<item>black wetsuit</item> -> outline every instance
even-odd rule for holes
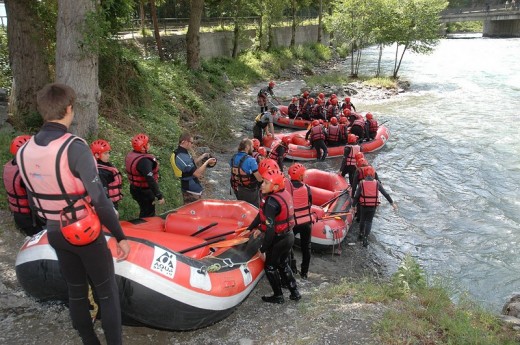
[[[144,176],[148,184],[149,188],[142,188],[130,184],[130,192],[134,200],[138,203],[140,210],[139,218],[155,216],[155,206],[154,202],[156,197],[160,201],[163,197],[163,196],[159,189],[159,187],[153,176],[152,172],[155,166],[156,162],[149,158],[141,158],[137,164],[136,169],[142,176]]]

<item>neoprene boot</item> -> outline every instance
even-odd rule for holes
[[[298,290],[297,287],[296,281],[292,273],[292,271],[289,265],[285,265],[283,271],[285,275],[286,280],[287,280],[290,292],[290,299],[293,300],[297,301],[301,299],[301,295]]]
[[[362,243],[364,248],[368,247],[368,238],[367,236],[363,236]]]
[[[291,248],[289,260],[290,260],[290,267],[294,275],[298,273],[297,266],[297,262],[294,256],[294,253],[292,249]]]
[[[268,280],[274,293],[272,296],[262,296],[262,299],[264,302],[281,304],[284,303],[284,299],[281,287],[281,282],[279,272],[275,269],[266,269],[265,272]]]

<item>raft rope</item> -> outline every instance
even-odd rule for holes
[[[222,268],[231,267],[231,268],[235,266],[236,265],[246,265],[260,258],[259,254],[253,258],[247,261],[243,262],[236,262],[238,263],[233,262],[230,258],[223,258],[213,257],[213,259],[222,261],[222,265],[221,263],[215,263],[208,266],[205,265],[200,268],[197,272],[201,274],[206,274],[206,272],[210,273],[213,272],[217,272],[221,270]]]

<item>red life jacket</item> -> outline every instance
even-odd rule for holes
[[[310,198],[311,192],[309,186],[305,184],[298,188],[294,188],[292,182],[288,184],[290,194],[292,195],[293,201],[295,224],[300,225],[307,224],[312,222],[311,209],[312,203],[311,205]]]
[[[280,204],[281,208],[279,214],[275,216],[274,225],[275,233],[279,234],[284,233],[291,231],[295,224],[294,215],[294,210],[292,197],[288,191],[284,189],[284,190],[274,193],[270,194],[264,198],[261,198],[259,209],[259,214],[260,222],[259,229],[265,232],[267,229],[266,224],[265,226],[266,217],[264,213],[264,206],[266,201],[268,197],[272,197]]]
[[[358,175],[358,181],[360,181],[364,179],[366,177],[365,170],[366,167],[359,167],[358,169],[357,167]]]
[[[270,152],[268,155],[268,158],[270,158],[276,161],[278,161],[279,155],[278,153],[278,149],[281,145],[283,148],[282,160],[285,159],[288,150],[287,149],[285,146],[284,147],[280,141],[279,143],[275,145],[275,146]]]
[[[9,207],[12,212],[26,214],[30,213],[28,198],[26,189],[22,185],[22,179],[20,175],[19,168],[15,162],[16,161],[12,160],[4,165],[3,174],[3,178],[4,186],[8,196]]]
[[[337,108],[336,106],[331,104],[331,105],[328,106],[326,116],[327,114],[327,119],[329,119],[336,116],[337,112]]]
[[[312,109],[311,113],[313,117],[317,118],[321,118],[322,116],[324,107],[321,105],[315,104],[313,108]]]
[[[360,146],[358,145],[347,144],[345,147],[345,150],[347,147],[351,147],[349,155],[346,158],[346,166],[349,166],[356,165],[356,162],[355,155],[360,152]]]
[[[80,140],[87,144],[84,140],[69,133],[67,133],[57,139],[52,141],[46,146],[37,145],[33,136],[24,147],[17,152],[17,160],[22,178],[34,201],[34,207],[40,217],[50,220],[60,221],[60,212],[71,220],[80,219],[86,216],[85,204],[91,201],[81,180],[73,175],[68,163],[68,148],[74,140]]]
[[[252,174],[248,174],[242,169],[242,165],[245,161],[250,156],[246,154],[241,158],[237,165],[234,164],[235,158],[238,153],[236,153],[231,159],[232,165],[231,172],[231,176],[230,180],[231,186],[235,191],[238,190],[238,186],[242,186],[246,187],[253,188],[257,186],[257,182],[256,177]]]
[[[114,204],[122,199],[122,176],[116,167],[99,164],[97,166],[98,170],[100,169],[109,171],[114,177],[114,181],[108,184],[107,189],[108,197]]]
[[[365,122],[363,118],[362,117],[360,118],[356,118],[353,123],[352,126],[359,126],[364,129],[365,127]]]
[[[330,142],[338,142],[340,139],[340,127],[337,125],[329,125],[328,129],[328,133],[327,140]]]
[[[311,141],[321,140],[325,140],[325,134],[321,125],[316,125],[318,126],[313,126],[311,129],[310,137]]]
[[[346,142],[349,133],[348,128],[348,124],[344,123],[345,124],[339,124],[340,132],[340,139]]]
[[[369,180],[365,179],[359,182],[359,186],[361,190],[359,202],[362,206],[370,206],[374,207],[380,204],[379,198],[378,181],[373,179]]]
[[[378,124],[377,120],[373,119],[369,120],[368,119],[369,125],[369,132],[374,133],[372,132],[377,132],[378,128]]]
[[[130,184],[137,187],[142,188],[149,188],[148,182],[147,182],[145,177],[140,174],[137,170],[137,166],[140,160],[145,158],[151,159],[154,163],[152,171],[154,180],[158,182],[158,176],[159,164],[154,156],[150,154],[146,153],[141,153],[132,151],[127,154],[125,161],[125,167]]]

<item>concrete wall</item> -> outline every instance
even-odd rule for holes
[[[483,31],[483,37],[501,37],[505,38],[510,37],[520,37],[520,20],[501,20],[493,21],[489,20],[484,22]]]

